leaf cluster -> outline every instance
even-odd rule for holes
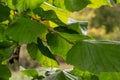
[[[23,44],[27,44],[27,50],[33,60],[37,60],[42,66],[49,67],[57,67],[59,66],[59,62],[54,55],[56,55],[60,56],[65,59],[65,61],[69,64],[73,65],[77,70],[73,69],[73,73],[68,72],[64,71],[57,71],[53,74],[51,74],[48,76],[39,76],[37,71],[34,69],[27,70],[23,71],[22,72],[28,76],[32,76],[34,80],[34,79],[45,80],[98,80],[99,75],[95,75],[96,73],[107,72],[119,72],[120,70],[119,65],[120,67],[119,61],[120,63],[120,49],[119,51],[120,46],[120,42],[114,41],[99,41],[95,40],[89,36],[82,33],[83,28],[87,27],[87,23],[86,22],[83,26],[82,24],[84,23],[78,22],[69,24],[63,20],[61,19],[64,19],[60,17],[64,17],[66,18],[68,16],[57,16],[60,15],[66,15],[68,11],[75,12],[73,11],[78,11],[86,7],[99,7],[102,5],[111,5],[111,2],[108,2],[108,0],[98,0],[98,2],[95,0],[61,0],[63,1],[55,0],[5,0],[1,0],[0,3],[0,75],[0,79],[4,80],[8,80],[11,75],[10,71],[7,66],[7,61],[11,56],[16,55],[15,53],[20,54],[18,53],[16,48],[17,48]],[[79,70],[92,72],[94,74],[88,74],[89,78],[83,78],[87,76],[76,74],[77,73],[83,73]],[[120,1],[118,0],[114,3],[119,3]],[[14,63],[14,57],[11,58],[13,58],[13,62],[11,63]],[[2,74],[3,70],[6,73]],[[60,12],[63,11],[62,13]]]

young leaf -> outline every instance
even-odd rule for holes
[[[10,14],[10,9],[6,6],[2,6],[4,5],[0,4],[0,22],[4,21],[8,19]]]
[[[74,11],[78,11],[84,8],[89,4],[91,3],[90,0],[64,0],[65,6],[67,10],[68,8],[68,10],[73,12]]]
[[[20,17],[14,22],[15,23],[10,24],[7,30],[6,29],[6,34],[14,40],[20,43],[21,44],[35,42],[37,41],[37,37],[41,36],[45,31],[46,33],[47,27],[41,23],[36,22],[28,18]]]
[[[0,80],[9,80],[10,76],[11,78],[11,73],[7,66],[8,65],[0,65]]]
[[[120,63],[119,65],[120,57],[120,53],[119,55],[120,51],[119,49],[120,47],[120,42],[116,42],[104,41],[79,41],[79,42],[75,44],[67,54],[67,61],[68,63],[73,65],[77,67],[82,70],[86,71],[87,70],[95,73],[104,72],[116,72],[120,71],[120,67],[119,69]]]
[[[54,59],[52,60],[58,61],[56,59],[48,48],[45,46],[44,45],[42,42],[42,40],[38,38],[37,40],[39,51],[40,49],[41,53],[49,58]]]

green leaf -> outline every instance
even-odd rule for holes
[[[0,4],[0,22],[4,21],[8,19],[10,14],[10,9],[6,6],[2,6],[4,5]]]
[[[31,43],[27,45],[27,48],[28,52],[34,61],[35,60],[37,59],[38,50],[38,48],[37,44],[33,43]]]
[[[7,58],[11,58],[10,57],[14,52],[14,48],[17,46],[13,45],[12,46],[5,48],[0,49],[0,63],[3,61],[9,59]]]
[[[48,48],[48,47],[43,44],[42,40],[38,38],[37,40],[39,51],[40,49],[41,53],[49,58],[54,59],[52,60],[58,61],[56,59]]]
[[[120,47],[120,42],[116,42],[104,41],[79,41],[79,42],[75,44],[67,54],[67,63],[71,64],[75,66],[84,71],[88,71],[87,70],[95,73],[104,72],[113,72],[120,71],[120,67],[119,69],[120,63],[119,65],[120,57],[120,53],[119,55],[120,51],[119,49]]]
[[[10,76],[11,78],[11,73],[7,66],[5,65],[0,65],[0,80],[9,80]]]
[[[78,11],[84,8],[89,4],[92,3],[88,0],[64,0],[65,6],[67,10],[68,8],[68,10],[73,12],[74,11]]]
[[[36,78],[36,80],[38,76],[38,72],[34,69],[29,69],[21,71],[22,73],[30,77]]]
[[[64,26],[66,24],[64,23],[57,17],[56,13],[52,10],[45,11],[41,8],[37,8],[33,10],[34,13],[39,15],[43,20],[49,20],[59,25],[60,26]]]
[[[33,43],[29,44],[28,43],[27,48],[28,52],[32,58],[33,59],[38,61],[42,66],[49,67],[58,67],[58,63],[54,60],[50,58],[43,55],[40,51],[37,44]]]
[[[64,58],[65,58],[68,51],[71,47],[73,45],[70,44],[62,38],[57,35],[53,33],[48,33],[47,36],[47,42],[50,47],[50,48],[54,55],[55,54],[62,56]]]
[[[7,30],[6,29],[6,34],[14,40],[20,43],[21,44],[35,42],[37,41],[37,37],[41,36],[42,34],[46,32],[47,28],[46,26],[41,23],[36,22],[30,19],[22,17],[19,17],[15,22],[10,25],[9,26]]]
[[[72,75],[64,71],[58,71],[60,72],[56,72],[56,73],[49,76],[42,80],[79,80],[78,77]]]
[[[15,5],[16,9],[20,12],[25,11],[28,9],[33,9],[39,6],[40,6],[40,4],[45,0],[33,0],[35,1],[31,0],[18,0],[14,3],[17,3]]]

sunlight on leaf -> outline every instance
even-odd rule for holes
[[[57,16],[62,22],[67,23],[68,21],[68,16],[67,11],[64,10],[53,6],[49,4],[45,3],[40,6],[45,10],[45,11],[50,10],[56,11],[55,12]],[[58,26],[58,25],[50,21],[50,25],[51,27],[55,27]]]

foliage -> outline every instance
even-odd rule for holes
[[[98,80],[100,76],[96,75],[96,73],[107,72],[119,72],[120,70],[119,65],[120,67],[119,61],[120,61],[119,57],[120,49],[119,51],[120,46],[120,42],[105,41],[101,41],[93,40],[93,38],[83,34],[81,30],[82,29],[84,28],[86,24],[84,25],[80,25],[84,23],[78,22],[80,23],[75,23],[67,24],[66,20],[61,20],[64,19],[59,17],[68,17],[66,16],[59,16],[60,14],[64,14],[60,12],[62,11],[67,13],[66,14],[70,11],[74,12],[77,11],[81,10],[86,7],[95,7],[99,7],[103,5],[109,5],[113,4],[111,1],[107,0],[97,0],[99,1],[91,0],[61,0],[63,1],[55,0],[4,0],[0,0],[0,52],[0,79],[4,80],[8,80],[11,75],[11,74],[7,66],[7,62],[6,61],[11,57],[13,62],[8,64],[14,64],[14,60],[15,61],[19,59],[19,54],[18,54],[20,51],[18,47],[19,47],[23,44],[27,44],[27,50],[32,58],[32,59],[36,60],[41,63],[42,66],[49,67],[55,67],[59,66],[59,62],[57,60],[54,55],[56,55],[60,56],[66,60],[68,64],[70,64],[74,66],[73,72],[67,71],[69,72],[62,70],[64,71],[59,70],[49,74],[49,70],[43,75],[39,75],[35,69],[20,71],[24,74],[28,76],[32,76],[34,80],[34,79],[45,80],[93,80]],[[80,71],[89,71],[87,72],[91,74],[88,74],[80,76],[79,73],[83,73]],[[52,23],[57,24],[53,26],[50,24]],[[118,0],[114,3],[119,3],[120,1]],[[87,76],[89,76],[89,78],[83,78]],[[1,73],[4,70],[4,74]],[[77,70],[74,69],[77,68]]]

